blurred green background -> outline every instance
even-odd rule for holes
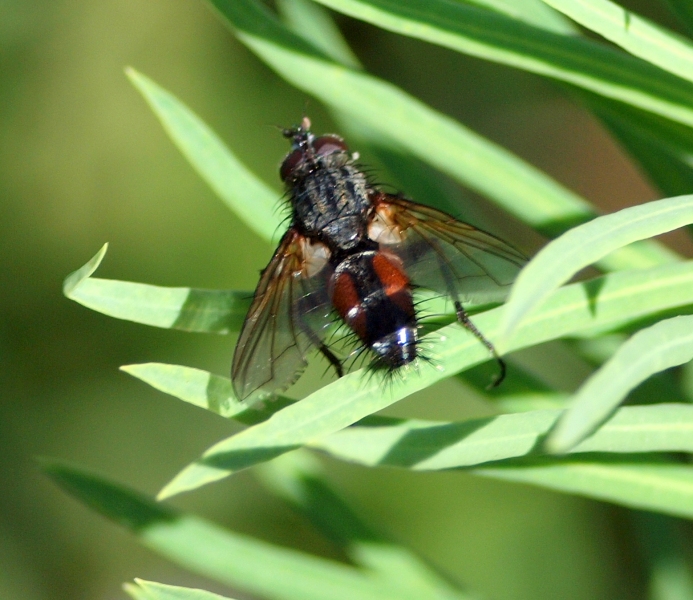
[[[0,598],[48,600],[124,598],[120,583],[135,578],[219,589],[138,547],[131,537],[62,494],[38,472],[34,456],[60,457],[93,468],[152,494],[209,445],[232,432],[234,425],[158,393],[117,370],[120,365],[148,361],[179,363],[227,375],[235,339],[153,329],[101,316],[66,300],[61,293],[62,278],[88,260],[106,240],[111,247],[98,276],[176,286],[251,289],[273,249],[253,235],[217,200],[180,156],[122,72],[130,64],[176,94],[206,120],[253,170],[281,191],[276,170],[287,146],[274,126],[296,124],[307,106],[317,132],[333,130],[327,115],[318,104],[286,85],[235,41],[202,1],[124,0],[28,2],[0,1],[0,245],[3,257],[0,332],[2,395],[0,412]],[[365,469],[331,462],[331,481],[366,519],[412,547],[447,573],[491,598],[526,599],[646,598],[647,574],[630,527],[634,515],[609,505],[455,473],[430,475]],[[340,19],[342,29],[366,67],[531,161],[607,210],[659,197],[593,118],[566,99],[560,88],[534,77]],[[337,551],[258,485],[248,472],[174,501],[177,505],[263,539],[339,558]],[[389,413],[442,418],[481,414],[487,409],[465,396],[453,381],[397,405]],[[516,242],[515,223],[466,193],[470,205],[459,210],[493,220],[493,230]],[[644,1],[627,5],[670,26],[670,17],[660,2]],[[667,239],[688,252],[688,241],[681,234]],[[540,241],[519,241],[530,252]]]

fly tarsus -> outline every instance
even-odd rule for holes
[[[487,390],[492,389],[500,385],[505,378],[507,369],[504,361],[498,354],[494,346],[481,332],[472,322],[459,300],[455,300],[455,308],[458,321],[480,341],[489,351],[491,355],[495,360],[499,368],[499,372],[486,387]]]

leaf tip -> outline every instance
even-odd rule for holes
[[[172,486],[173,482],[171,482],[160,490],[158,494],[154,497],[159,503],[170,498],[178,494],[180,492],[174,488],[176,486]]]
[[[158,87],[152,80],[131,66],[127,66],[124,70],[126,76],[134,87],[147,99],[153,90],[157,89]]]
[[[144,77],[140,72],[133,67],[128,65],[124,68],[124,72],[127,78],[134,84],[135,84]]]
[[[135,373],[137,372],[138,368],[142,366],[142,364],[130,364],[126,365],[120,365],[119,370],[124,372],[130,375],[136,376]]]
[[[161,502],[184,492],[191,491],[204,484],[203,483],[197,484],[189,482],[186,477],[190,468],[190,466],[178,474],[159,491],[155,498],[156,498],[157,502]]]
[[[122,584],[122,590],[135,600],[137,600],[140,589],[136,584],[130,582],[126,582]]]
[[[83,281],[92,275],[100,265],[108,249],[108,243],[105,243],[97,253],[84,265],[66,277],[63,283],[63,293],[66,297],[71,298],[75,290],[79,285]]]

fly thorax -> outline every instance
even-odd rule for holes
[[[317,169],[298,181],[290,191],[290,198],[296,219],[307,231],[319,231],[331,222],[344,217],[352,216],[359,217],[365,221],[371,209],[371,203],[364,176],[348,165],[338,167]]]
[[[334,254],[344,254],[357,249],[365,242],[370,242],[367,236],[367,226],[363,218],[360,216],[347,216],[338,218],[324,225],[321,233],[321,237],[330,248]]]

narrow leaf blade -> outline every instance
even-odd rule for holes
[[[632,54],[684,79],[693,81],[693,44],[688,40],[608,0],[542,0],[548,5],[569,17],[581,25],[599,34]]]
[[[626,103],[688,125],[693,125],[693,111],[690,106],[693,88],[690,83],[643,61],[593,41],[582,38],[558,34],[514,20],[493,12],[443,0],[411,0],[405,3],[394,0],[317,0],[330,8],[384,29],[439,45],[464,53],[553,78]]]
[[[380,466],[396,467],[425,471],[464,468],[542,454],[542,448],[545,437],[562,414],[561,410],[537,410],[460,422],[433,422],[399,419],[366,421],[309,443],[310,447],[322,450],[337,458],[371,467]],[[662,452],[693,452],[693,406],[682,404],[658,404],[649,406],[622,407],[598,429],[586,439],[569,450],[573,454],[596,453],[628,454]]]
[[[424,364],[417,370],[406,371],[402,380],[383,391],[382,382],[375,377],[364,377],[362,372],[351,373],[317,391],[301,401],[280,411],[264,422],[216,444],[174,478],[158,495],[163,498],[193,489],[225,477],[236,471],[273,458],[308,443],[338,431],[410,394],[458,372],[489,359],[486,348],[455,322],[431,335],[437,368]],[[575,284],[556,291],[536,314],[524,322],[513,339],[510,350],[528,346],[576,332],[607,330],[656,311],[693,304],[693,264],[682,263],[663,266],[656,269],[615,273],[585,284]],[[499,324],[500,310],[494,309],[474,317],[475,324],[493,341]]]
[[[477,474],[503,480],[530,484],[565,493],[576,494],[633,508],[660,512],[689,519],[693,518],[693,466],[680,464],[668,464],[634,458],[630,463],[609,463],[604,460],[567,460],[563,463],[538,460],[533,464],[517,467],[486,467],[473,470]]]
[[[246,424],[254,424],[264,421],[278,410],[294,402],[288,398],[282,397],[270,398],[263,407],[255,406],[251,407],[237,399],[234,395],[230,379],[198,369],[183,366],[160,363],[144,363],[122,366],[121,370],[137,378],[158,390],[199,407]]]
[[[105,255],[106,245],[89,262],[66,278],[63,289],[67,297],[93,310],[116,318],[162,328],[199,332],[225,333],[239,330],[250,303],[251,293],[226,290],[208,290],[154,286],[147,284],[95,278],[91,277]]]
[[[665,320],[638,332],[622,345],[612,357],[579,388],[566,411],[547,441],[547,450],[558,453],[565,452],[590,434],[623,400],[630,391],[653,374],[690,361],[693,357],[693,316],[687,315]]]
[[[592,264],[617,249],[636,241],[655,236],[693,222],[693,194],[651,202],[632,207],[601,217],[572,229],[544,247],[521,272],[511,290],[503,318],[502,337],[506,342],[521,322],[554,290],[583,268]]]
[[[335,61],[351,68],[358,69],[362,68],[358,59],[346,42],[334,21],[324,8],[311,0],[278,0],[277,8],[286,24],[298,35],[302,35],[306,39]]]
[[[276,211],[280,194],[262,182],[229,150],[212,130],[194,113],[172,94],[132,68],[127,68],[126,75],[143,96],[174,143],[202,178],[221,199],[254,231],[263,239],[270,240],[281,224]]]
[[[575,34],[577,30],[573,24],[559,13],[549,7],[540,0],[464,0],[465,3],[478,6],[499,12],[512,18],[557,33],[569,35]]]
[[[43,471],[65,491],[104,516],[127,528],[136,535],[142,544],[194,572],[270,600],[387,600],[394,597],[421,600],[415,594],[398,595],[401,590],[369,577],[364,573],[352,567],[297,551],[280,547],[223,529],[209,522],[158,503],[145,495],[109,481],[102,477],[55,461],[44,461]]]
[[[220,595],[203,590],[169,585],[139,579],[135,579],[135,584],[128,584],[125,588],[128,593],[136,600],[233,600],[232,598]]]

